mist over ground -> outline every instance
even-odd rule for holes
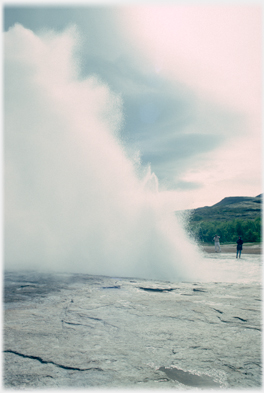
[[[5,138],[4,142],[5,156],[5,266],[6,270],[19,269],[38,269],[42,270],[80,272],[95,274],[166,279],[191,279],[199,277],[196,266],[201,259],[196,245],[192,243],[168,206],[162,192],[158,191],[158,179],[151,169],[140,165],[137,152],[132,156],[126,152],[119,131],[124,121],[122,113],[122,100],[95,76],[84,79],[79,78],[78,51],[78,31],[72,27],[62,33],[46,32],[39,36],[20,25],[16,25],[5,34]]]

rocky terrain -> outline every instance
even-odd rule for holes
[[[246,260],[234,261],[233,273],[242,275],[238,283],[232,282],[231,260],[221,260],[218,254],[213,263],[229,269],[228,282],[176,282],[95,276],[84,274],[47,274],[27,271],[5,273],[5,300],[3,357],[4,361],[3,380],[4,387],[9,389],[118,388],[178,389],[205,388],[239,389],[259,388],[261,384],[261,289],[259,281],[259,256],[251,256]]]

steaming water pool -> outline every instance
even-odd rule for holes
[[[261,354],[261,281],[262,263],[260,255],[244,255],[240,261],[229,254],[209,254],[205,257],[226,280],[215,282],[175,282],[130,278],[95,276],[84,274],[51,274],[28,271],[5,272],[4,364],[4,386],[10,388],[61,388],[112,388],[116,387],[189,389],[198,388],[255,388],[261,386],[262,365]]]

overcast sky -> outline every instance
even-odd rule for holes
[[[4,30],[10,35],[16,24],[21,25],[15,39],[26,47],[33,36],[44,37],[52,33],[53,37],[72,36],[73,50],[69,46],[79,82],[94,75],[119,101],[122,120],[117,128],[120,139],[131,159],[140,160],[142,167],[150,166],[158,179],[160,190],[168,190],[167,194],[179,202],[179,208],[193,208],[216,203],[226,196],[246,195],[253,197],[261,192],[261,5],[240,5],[182,6],[173,2],[167,6],[150,4],[143,6],[84,5],[35,6],[7,5],[4,9]]]

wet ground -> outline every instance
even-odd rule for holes
[[[262,252],[262,244],[260,243],[244,243],[246,244],[243,244],[242,254],[242,258],[244,254],[261,254]],[[232,253],[235,257],[236,253],[237,245],[235,244],[220,244],[222,253]],[[215,253],[215,247],[214,245],[210,245],[206,244],[208,245],[201,245],[201,249],[204,251],[208,253]]]
[[[5,274],[4,357],[4,387],[9,388],[98,388],[165,388],[184,389],[203,388],[260,388],[262,371],[261,346],[261,287],[260,282],[185,283],[176,283],[128,278],[118,278],[80,274],[45,274],[29,272],[9,272]],[[259,265],[256,259],[251,263]]]

